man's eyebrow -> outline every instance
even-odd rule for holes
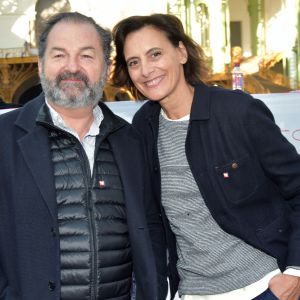
[[[91,46],[88,46],[80,48],[81,51],[87,50],[91,50],[95,51],[96,50],[95,47]]]
[[[95,51],[96,50],[95,47],[91,46],[88,46],[80,48],[80,51],[91,50]],[[52,51],[59,51],[66,52],[66,49],[59,47],[53,47],[49,50]]]
[[[64,53],[65,49],[63,48],[57,47],[53,47],[49,50],[52,51],[63,51]]]

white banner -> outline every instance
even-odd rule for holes
[[[297,149],[298,153],[300,153],[300,92],[290,92],[292,93],[272,94],[256,94],[252,96],[263,101],[268,107],[272,112],[275,118],[276,124],[280,127],[283,134]],[[129,121],[131,121],[133,115],[138,108],[142,105],[141,101],[134,102],[132,101],[125,101],[121,102],[106,102],[107,105],[117,114]]]
[[[268,94],[252,95],[255,97],[264,101],[274,115],[276,124],[280,127],[282,133],[296,148],[299,154],[300,152],[300,92],[290,92],[292,93],[274,94]]]
[[[264,101],[269,108],[272,112],[275,118],[276,123],[280,127],[283,134],[296,148],[299,154],[300,152],[300,92],[290,92],[292,93],[272,94],[257,94],[253,95],[254,97]],[[143,103],[142,101],[118,101],[114,102],[105,102],[116,114],[130,122],[134,114],[137,110]],[[11,109],[0,109],[0,114],[8,111]]]

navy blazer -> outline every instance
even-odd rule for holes
[[[45,101],[42,95],[36,99],[29,102],[24,107],[0,116],[0,268],[0,299],[11,300],[41,300],[60,299],[60,257],[57,217],[57,211],[53,171],[47,129],[37,124],[35,120],[39,110]],[[147,202],[151,200],[149,189],[146,184],[145,164],[141,139],[132,126],[120,118],[115,116],[123,125],[108,136],[120,173],[124,190],[124,196],[126,204],[128,225],[133,258],[134,271],[137,283],[137,300],[150,300],[157,299],[157,274],[153,252],[149,235],[159,242],[154,245],[154,249],[158,252],[157,257],[165,252],[163,232],[160,227],[158,210]],[[112,114],[105,104],[99,103],[104,114]],[[145,209],[150,217],[146,220]]]
[[[186,143],[186,154],[193,175],[206,204],[213,217],[223,230],[238,237],[253,246],[276,258],[282,270],[289,266],[300,267],[300,158],[293,145],[287,141],[274,121],[273,115],[263,102],[243,92],[227,90],[217,87],[210,87],[200,82],[195,88]],[[156,198],[160,204],[166,231],[169,250],[169,262],[171,289],[171,294],[173,298],[177,290],[179,278],[176,269],[177,258],[175,240],[160,202],[160,172],[157,148],[157,143],[160,108],[159,102],[149,101],[142,106],[133,119],[133,125],[142,133],[147,149],[147,154],[150,167],[152,184],[155,188]]]

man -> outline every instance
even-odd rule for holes
[[[39,41],[39,72],[44,93],[21,108],[0,116],[0,182],[0,299],[44,300],[57,299],[112,299],[125,300],[134,298],[138,300],[157,300],[157,284],[155,263],[146,222],[145,211],[147,203],[145,198],[149,195],[140,139],[130,125],[112,113],[100,100],[108,71],[111,39],[109,33],[95,23],[93,19],[77,13],[64,13],[53,16],[47,23]],[[155,250],[164,252],[164,239],[160,235],[160,218],[152,205],[147,214],[152,217],[147,221],[157,225],[148,228],[152,238],[161,242],[153,245]]]

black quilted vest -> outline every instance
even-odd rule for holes
[[[54,169],[60,243],[61,273],[61,300],[96,300],[100,299],[129,300],[132,280],[132,261],[122,184],[119,173],[110,144],[105,137],[109,132],[109,128],[100,129],[102,138],[97,137],[93,175],[91,176],[88,160],[83,148],[76,138],[69,134],[48,124],[52,157]]]

